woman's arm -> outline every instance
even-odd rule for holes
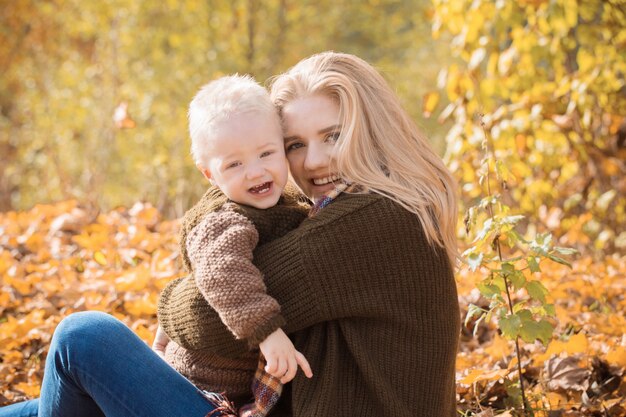
[[[306,221],[296,230],[255,250],[254,257],[255,264],[264,275],[268,291],[281,305],[281,312],[287,323],[283,329],[289,334],[320,322],[350,317],[387,317],[390,313],[389,305],[414,302],[414,288],[408,288],[415,280],[436,281],[441,278],[432,272],[442,270],[451,275],[451,269],[444,253],[431,247],[422,232],[417,217],[385,198],[374,195],[350,195],[342,197],[321,211],[319,215]],[[185,348],[207,348],[219,354],[227,355],[234,349],[217,330],[217,326],[212,322],[210,335],[200,339],[203,343],[192,343]],[[184,327],[184,320],[171,314],[170,325]],[[184,305],[175,297],[166,297],[165,304]],[[216,317],[203,317],[202,321],[207,324]]]

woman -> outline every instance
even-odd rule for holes
[[[457,215],[454,180],[412,122],[385,81],[369,64],[354,56],[329,52],[307,58],[274,81],[271,93],[284,121],[285,144],[291,175],[304,194],[315,203],[312,214],[299,228],[279,239],[259,247],[255,253],[255,263],[265,275],[268,292],[278,300],[287,323],[284,329],[292,337],[295,347],[306,356],[313,369],[313,379],[297,375],[272,415],[315,416],[455,416],[454,368],[459,328],[459,314],[453,271],[456,254],[455,228]],[[63,322],[55,337],[56,341],[74,333],[73,339],[84,338],[84,333],[102,333],[102,345],[84,347],[84,356],[70,357],[78,342],[68,342],[51,348],[42,391],[41,405],[57,409],[85,398],[93,402],[94,413],[51,412],[43,415],[94,415],[98,407],[108,416],[135,415],[203,416],[211,411],[202,407],[198,392],[156,362],[155,356],[138,347],[135,360],[109,352],[114,346],[126,346],[133,337],[123,326],[97,315],[101,328],[88,322],[94,318],[89,312],[85,317],[71,317]],[[223,355],[238,354],[240,347],[215,315],[207,314],[202,328],[190,326],[186,317],[193,312],[185,293],[174,286],[161,301],[160,320],[169,337],[187,349],[205,349]],[[126,374],[108,377],[109,369],[127,368]],[[175,411],[165,412],[158,407],[173,400]],[[166,387],[157,393],[145,394],[154,384]],[[99,357],[102,365],[92,372],[93,357]],[[143,373],[141,363],[150,363],[150,373]],[[165,388],[176,385],[174,394]]]

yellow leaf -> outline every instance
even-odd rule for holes
[[[546,392],[545,397],[548,401],[551,409],[552,408],[560,408],[562,404],[563,405],[568,403],[568,401],[567,397],[559,393],[555,392]]]
[[[505,369],[500,369],[492,371],[485,371],[481,369],[474,369],[460,381],[460,383],[470,385],[477,382],[484,381],[491,381],[500,379],[506,376],[509,370]]]
[[[609,351],[606,357],[607,362],[616,364],[623,367],[626,367],[626,348],[618,346]]]
[[[145,268],[137,268],[136,270],[130,271],[115,279],[115,286],[118,291],[136,291],[145,290],[147,286],[151,279],[151,275],[149,270]]]
[[[425,94],[423,98],[423,115],[427,118],[431,116],[439,101],[439,93],[435,92],[430,92]]]
[[[127,312],[133,316],[152,315],[156,313],[157,307],[156,298],[156,294],[147,294],[141,298],[131,300],[124,302],[124,307]]]
[[[587,351],[588,347],[588,343],[587,340],[586,335],[581,332],[571,337],[564,347],[565,352],[569,354],[583,353]]]
[[[588,341],[584,333],[578,333],[570,338],[567,342],[557,340],[553,340],[548,346],[544,354],[536,355],[532,361],[537,364],[548,360],[551,356],[563,353],[570,355],[587,352],[588,346]]]
[[[485,352],[491,357],[497,358],[499,359],[507,356],[511,352],[511,348],[509,343],[510,342],[496,334],[490,346],[485,348]]]
[[[94,260],[99,264],[103,266],[107,265],[107,260],[105,256],[102,252],[98,251],[94,253]]]

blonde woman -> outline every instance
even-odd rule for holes
[[[265,278],[268,293],[277,300],[287,324],[282,327],[312,366],[313,379],[297,374],[269,416],[320,417],[330,416],[351,417],[388,416],[451,417],[456,415],[454,371],[460,321],[453,270],[457,254],[455,236],[456,196],[453,178],[410,119],[386,82],[368,63],[352,55],[327,52],[303,60],[272,83],[272,97],[281,114],[291,177],[313,204],[309,217],[295,230],[256,249],[254,262]],[[57,331],[48,357],[39,416],[180,416],[227,415],[204,402],[203,396],[119,322],[100,313],[81,313],[66,318]],[[172,340],[184,348],[228,357],[239,355],[247,346],[234,338],[215,312],[199,309],[182,280],[172,282],[159,304],[160,323]],[[37,399],[5,412],[0,408],[0,417],[37,415]]]

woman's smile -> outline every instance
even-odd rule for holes
[[[335,145],[341,134],[340,114],[339,107],[335,101],[323,95],[312,95],[291,101],[285,105],[282,111],[285,130],[285,147],[291,175],[304,194],[314,201],[333,189],[337,183],[341,181],[341,177],[333,169],[333,157]]]

